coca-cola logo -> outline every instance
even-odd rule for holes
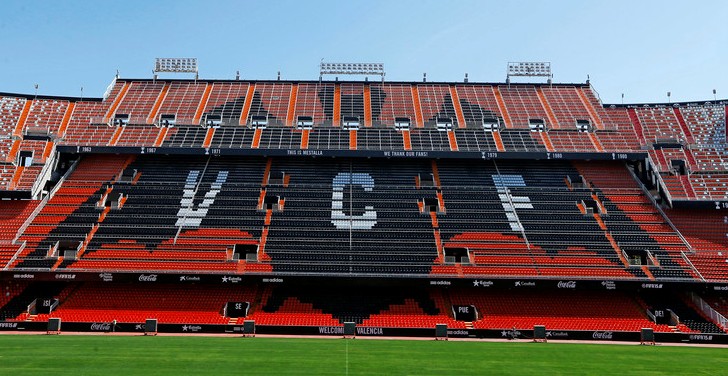
[[[139,276],[138,280],[141,282],[156,282],[157,280],[158,275],[156,274],[151,274],[147,275],[143,274]]]
[[[558,288],[565,289],[575,289],[576,287],[576,282],[574,281],[559,281],[557,285]]]
[[[612,340],[613,338],[613,332],[609,331],[602,331],[598,332],[594,332],[592,337],[595,339]]]
[[[110,331],[111,329],[111,323],[92,323],[90,327],[90,330],[93,331]]]

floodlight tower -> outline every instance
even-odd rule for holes
[[[515,76],[528,77],[547,77],[547,83],[552,84],[553,75],[551,69],[551,62],[509,62],[507,68],[507,74],[506,83],[510,85],[510,78]]]
[[[155,66],[153,70],[155,81],[156,79],[156,73],[162,72],[177,73],[194,73],[196,81],[198,78],[198,69],[197,58],[156,58],[155,62]]]
[[[373,75],[380,75],[383,83],[386,72],[385,71],[383,63],[327,63],[322,61],[320,64],[320,75],[319,80],[322,80],[323,75],[335,75],[339,74],[350,75],[362,75],[366,76]]]

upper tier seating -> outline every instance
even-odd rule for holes
[[[682,107],[679,110],[683,117],[697,145],[701,148],[725,148],[726,142],[726,117],[725,106],[721,105],[703,104],[705,105],[698,105]]]
[[[61,142],[62,145],[107,145],[116,130],[115,127],[110,127],[104,124],[92,124],[90,119],[102,117],[108,108],[108,104],[103,102],[77,102],[64,137]]]
[[[477,275],[603,277],[626,279],[700,279],[682,256],[690,249],[659,215],[621,164],[580,163],[576,169],[568,162],[532,163],[498,161],[413,160],[385,165],[378,160],[321,159],[312,164],[308,159],[274,158],[230,158],[158,156],[86,158],[21,236],[29,243],[12,267],[39,267],[65,269],[174,270],[220,272],[271,272],[302,274],[470,274]],[[51,249],[58,240],[78,240],[82,245],[79,260],[65,260]],[[629,265],[626,256],[648,250],[649,266]],[[575,189],[566,178],[583,174],[590,186]],[[583,202],[596,202],[603,214],[587,214]],[[459,254],[455,264],[441,264],[451,251]]]
[[[647,143],[650,144],[663,139],[669,139],[688,143],[687,138],[681,128],[678,120],[674,112],[672,107],[637,107],[636,112],[644,132],[644,136]]]
[[[49,133],[53,135],[58,135],[59,129],[68,110],[70,102],[66,100],[48,99],[34,99],[29,111],[28,117],[25,123],[25,128],[37,128],[48,129]]]
[[[202,99],[207,84],[200,83],[188,84],[186,83],[174,82],[169,85],[169,89],[164,97],[157,114],[157,119],[149,119],[158,123],[160,115],[175,115],[175,120],[177,124],[193,124],[197,109]],[[227,102],[226,94],[231,94],[226,90],[221,88],[217,88],[218,84],[213,84],[213,88],[207,104],[208,108],[219,105],[220,95],[225,95],[223,103]],[[239,112],[236,119],[239,118]]]
[[[529,129],[529,119],[540,119],[547,123],[547,129],[555,126],[548,123],[548,116],[541,103],[535,86],[517,85],[519,86],[504,86],[500,85],[498,89],[503,99],[512,123],[512,128]]]
[[[17,125],[26,102],[26,98],[6,97],[0,97],[0,139],[9,138],[14,132]]]
[[[161,82],[136,81],[131,83],[123,98],[116,109],[115,114],[124,114],[129,115],[129,124],[149,124],[149,116],[155,103],[165,84]]]

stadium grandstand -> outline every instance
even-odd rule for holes
[[[243,333],[245,322],[254,322],[257,333],[342,335],[344,323],[355,323],[357,335],[433,336],[437,324],[446,324],[450,337],[532,337],[534,326],[544,325],[550,338],[639,340],[642,328],[652,328],[659,340],[728,343],[728,156],[726,134],[727,100],[653,104],[603,104],[590,83],[553,83],[402,82],[325,79],[312,81],[172,79],[155,77],[147,79],[115,78],[102,99],[0,93],[0,302],[0,330],[45,330],[50,319],[60,319],[65,330],[142,332],[147,319],[157,319],[160,332]]]

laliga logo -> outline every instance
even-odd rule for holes
[[[557,285],[558,288],[565,289],[575,289],[576,287],[576,282],[574,281],[559,281]]]

